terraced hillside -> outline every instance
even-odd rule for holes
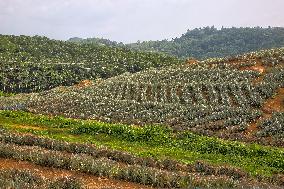
[[[0,98],[0,131],[0,157],[8,161],[20,160],[26,163],[25,170],[37,164],[41,170],[45,167],[51,167],[56,174],[70,175],[78,178],[58,182],[53,176],[46,182],[46,186],[56,183],[75,184],[82,187],[103,188],[109,184],[119,187],[141,188],[145,187],[168,188],[272,188],[282,188],[284,184],[284,130],[283,126],[284,110],[284,48],[250,53],[240,56],[218,59],[209,59],[201,62],[193,61],[163,69],[151,69],[132,74],[128,73],[107,79],[85,80],[73,86],[56,88],[38,93],[20,94]],[[44,173],[37,173],[39,182],[43,182],[41,177]],[[0,169],[4,170],[12,166],[0,165]],[[4,171],[5,176],[15,172]],[[98,184],[100,179],[105,179],[102,184]],[[90,182],[90,176],[96,183]]]

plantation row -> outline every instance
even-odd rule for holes
[[[63,115],[67,117],[90,119],[97,119],[105,121],[142,124],[161,123],[174,126],[177,128],[187,129],[202,125],[209,125],[208,129],[214,131],[228,128],[232,126],[239,126],[237,130],[242,131],[246,129],[247,125],[263,113],[252,108],[255,107],[260,107],[264,100],[270,97],[278,87],[269,83],[262,83],[257,86],[245,83],[242,85],[227,84],[219,85],[203,84],[201,87],[188,84],[186,92],[181,86],[170,88],[170,85],[158,85],[154,86],[134,83],[110,82],[100,84],[83,89],[77,89],[73,87],[65,88],[59,88],[38,94],[32,95],[25,100],[18,100],[14,97],[10,98],[12,100],[2,99],[0,105],[0,109],[13,110],[27,110],[36,113],[40,113],[58,115]]]
[[[181,83],[192,83],[196,82],[197,83],[202,82],[206,83],[208,82],[212,83],[229,82],[229,81],[233,82],[241,82],[246,81],[248,82],[253,80],[260,76],[259,72],[256,71],[246,70],[243,71],[229,68],[204,68],[198,64],[195,66],[188,66],[190,67],[182,66],[174,66],[167,68],[158,70],[156,69],[152,69],[144,71],[134,74],[124,74],[120,76],[113,78],[113,80],[120,81],[126,81],[124,82],[133,81],[140,82],[157,83],[161,82],[168,83],[180,82]]]
[[[26,170],[22,171],[16,169],[12,169],[10,170],[0,170],[0,184],[1,188],[19,188],[31,189],[35,188],[50,189],[79,189],[84,188],[78,179],[66,177],[59,178],[54,181],[49,180],[45,178],[41,177],[30,171]]]
[[[85,79],[109,78],[127,72],[134,73],[151,67],[158,68],[181,64],[183,61],[171,56],[157,53],[142,52],[132,51],[128,49],[118,48],[89,44],[81,45],[67,42],[52,40],[45,37],[10,36],[4,35],[0,35],[0,72],[4,74],[0,74],[0,90],[6,92],[20,93],[21,92],[35,92],[50,89],[62,85],[71,85]]]
[[[265,99],[270,97],[278,86],[276,83],[263,83],[256,85],[246,82],[238,82],[240,83],[233,82],[211,83],[172,83],[158,82],[153,84],[140,82],[141,83],[133,82],[107,81],[97,87],[96,91],[94,91],[94,95],[108,97],[112,99],[123,100],[132,100],[143,103],[151,101],[151,102],[172,103],[191,105],[218,105],[250,107],[249,106],[259,107]]]
[[[11,158],[17,160],[28,161],[43,166],[66,169],[86,173],[97,176],[133,182],[146,185],[150,185],[156,187],[164,188],[166,187],[171,188],[200,187],[219,187],[224,188],[229,187],[233,187],[237,184],[234,180],[224,176],[220,177],[213,177],[206,180],[204,178],[199,180],[199,175],[188,174],[180,172],[170,172],[152,168],[135,165],[124,165],[111,160],[102,158],[96,159],[90,156],[83,154],[69,154],[56,151],[47,150],[37,147],[33,147],[19,146],[11,144],[6,144],[0,143],[0,157],[5,158]]]
[[[28,110],[35,113],[40,113],[58,115],[63,115],[67,117],[90,119],[96,119],[105,121],[144,124],[158,123],[176,126],[183,125],[183,129],[187,129],[201,124],[205,124],[212,121],[225,120],[227,124],[223,127],[246,123],[261,115],[261,112],[255,110],[247,107],[238,107],[221,105],[217,106],[200,104],[200,105],[173,103],[167,103],[147,101],[142,103],[132,100],[117,100],[112,98],[93,96],[92,90],[90,91],[86,90],[86,93],[78,92],[73,91],[72,96],[70,92],[64,93],[59,97],[57,92],[34,96],[26,105],[22,106],[22,110]]]
[[[248,177],[247,173],[235,168],[226,166],[212,166],[203,162],[199,161],[194,164],[183,164],[176,161],[170,159],[160,160],[160,161],[150,157],[146,158],[141,158],[125,152],[107,149],[108,148],[98,148],[93,145],[74,143],[70,143],[46,138],[38,137],[31,135],[22,135],[1,130],[0,131],[0,141],[3,143],[10,143],[19,145],[24,146],[37,146],[51,150],[62,151],[75,154],[86,154],[91,156],[94,158],[102,158],[104,157],[115,161],[120,162],[131,165],[138,165],[161,169],[169,171],[181,171],[190,173],[192,172],[196,172],[207,175],[214,175],[218,176],[223,175],[231,177],[234,179],[239,179],[243,177]]]
[[[127,153],[101,148],[97,148],[92,145],[62,142],[51,139],[37,137],[30,135],[22,135],[1,131],[1,142],[0,149],[7,144],[18,154],[18,148],[11,144],[16,144],[22,146],[26,154],[30,154],[30,151],[34,151],[39,154],[36,161],[35,163],[44,166],[50,166],[60,168],[69,169],[69,164],[65,158],[69,157],[72,167],[77,159],[82,156],[89,161],[93,158],[95,162],[99,161],[104,163],[107,165],[98,167],[96,170],[103,168],[104,174],[110,166],[109,165],[106,169],[105,166],[110,164],[114,165],[118,160],[120,166],[125,166],[122,164],[128,164],[128,168],[135,164],[140,165],[145,169],[152,167],[151,170],[168,170],[161,172],[183,171],[181,172],[175,172],[181,176],[187,173],[196,173],[206,177],[207,178],[212,177],[209,175],[216,175],[215,179],[219,178],[229,180],[227,179],[240,180],[250,177],[245,171],[228,166],[212,166],[202,161],[198,161],[193,164],[183,164],[170,160],[166,160],[158,161],[152,158],[139,158]],[[244,156],[253,157],[257,164],[264,163],[281,170],[283,153],[279,151],[275,150],[262,149],[256,146],[246,147],[242,145],[222,143],[208,138],[203,141],[191,135],[187,139],[197,144],[190,144],[185,141],[179,144],[186,144],[196,148],[201,153],[216,153],[216,149],[225,154],[241,154]],[[141,134],[148,131],[142,131],[138,132],[138,130],[134,132],[125,127],[110,127],[106,125],[98,126],[86,127],[86,126],[79,131],[100,133],[105,132],[123,138],[127,138],[133,141],[133,135],[139,135],[142,137],[136,137],[136,140],[141,141],[146,140],[153,143],[153,137],[164,142],[168,142],[163,139],[166,133],[162,134],[151,132],[147,135]],[[263,177],[259,174],[258,178],[262,181],[267,180],[265,181],[277,184],[281,184],[281,177],[274,176],[270,178]],[[21,155],[12,156],[7,150],[8,146],[5,150],[5,158],[9,157],[15,159],[19,156],[24,160],[31,161],[35,161],[33,158],[26,159],[25,155]],[[48,158],[42,159],[43,157],[39,151],[42,151],[41,148],[37,148],[36,146],[55,151],[50,151]],[[85,168],[80,168],[81,171],[85,172],[89,164],[88,165],[85,160],[81,165]],[[54,156],[62,153],[65,155],[63,159]],[[199,182],[192,178],[192,184]],[[74,154],[70,158],[66,152]],[[103,156],[109,159],[102,159]],[[75,156],[76,160],[71,159]],[[99,177],[104,175],[95,175]],[[43,151],[47,154],[47,150]],[[31,148],[27,146],[34,146]],[[157,137],[163,137],[160,139]],[[92,172],[86,172],[92,174]]]
[[[246,178],[246,172],[254,177],[256,176],[261,181],[265,180],[274,183],[281,181],[281,174],[283,171],[284,156],[282,148],[267,147],[254,144],[247,144],[236,142],[221,140],[214,137],[207,137],[201,136],[187,132],[173,131],[160,126],[148,126],[140,127],[118,124],[111,124],[100,122],[69,119],[61,117],[54,117],[39,115],[35,115],[25,112],[5,111],[1,111],[0,117],[1,122],[7,123],[1,126],[9,130],[27,133],[33,133],[37,135],[64,141],[74,141],[71,143],[60,142],[44,138],[44,139],[28,135],[20,136],[7,132],[2,132],[1,142],[6,143],[14,143],[18,145],[39,146],[46,149],[61,151],[72,153],[83,153],[94,158],[107,158],[116,162],[131,165],[135,164],[164,170],[173,171],[171,170],[193,173],[199,173],[202,175],[223,175],[242,180]],[[111,150],[81,143],[92,143],[101,146],[107,146],[115,150]],[[24,125],[28,127],[17,127]],[[116,151],[127,151],[128,153]]]
[[[256,157],[265,158],[265,160],[259,160],[263,163],[267,162],[268,164],[277,168],[283,169],[284,157],[283,150],[276,148],[271,148],[254,145],[244,145],[241,143],[236,142],[224,141],[214,138],[196,135],[189,132],[175,132],[171,129],[166,127],[146,125],[145,127],[134,127],[130,125],[112,124],[101,122],[69,119],[61,117],[52,117],[40,115],[35,115],[30,113],[14,111],[0,111],[1,121],[4,117],[9,120],[16,121],[15,124],[41,125],[46,127],[55,128],[65,128],[70,129],[70,133],[78,135],[79,134],[91,134],[89,135],[105,134],[133,142],[146,142],[152,145],[160,144],[163,145],[172,145],[185,150],[199,151],[201,153],[220,153],[224,155],[232,155],[232,154],[250,157]],[[30,136],[26,136],[32,140],[25,144],[26,139],[23,135],[23,138],[17,136],[6,131],[1,131],[2,135],[1,138],[8,142],[11,140],[18,144],[28,145],[29,144],[35,144],[47,148],[53,149],[55,144],[46,139],[34,139]],[[89,150],[80,151],[81,148],[85,149],[85,147],[80,145],[78,149],[77,153],[81,153]],[[64,148],[65,143],[58,143],[59,147],[57,149]],[[75,146],[69,145],[71,149]],[[69,151],[74,153],[77,151]]]

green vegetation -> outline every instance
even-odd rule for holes
[[[151,69],[133,74],[126,73],[109,79],[98,81],[92,85],[80,88],[76,86],[55,88],[51,90],[29,95],[25,97],[21,95],[0,99],[0,109],[9,110],[24,110],[39,114],[60,115],[71,118],[94,119],[108,122],[140,125],[157,123],[169,126],[175,130],[190,130],[196,133],[238,140],[247,141],[246,132],[252,122],[263,115],[262,106],[276,91],[279,87],[283,87],[284,73],[283,67],[284,48],[251,53],[233,58],[238,63],[232,64],[227,59],[207,60],[194,65],[175,66],[162,69]],[[283,140],[272,137],[269,141],[264,137],[249,138],[250,142],[254,141],[263,144],[277,146],[283,146]],[[269,67],[262,73],[253,69],[257,64],[262,67],[272,64],[276,67]],[[239,70],[241,68],[246,70]]]
[[[140,52],[134,51],[124,48],[117,48],[92,44],[76,44],[68,42],[52,40],[45,37],[33,36],[35,37],[21,36],[16,36],[0,35],[0,72],[4,74],[0,74],[0,90],[7,92],[12,92],[16,93],[23,92],[32,92],[50,89],[62,85],[71,85],[85,79],[94,80],[98,78],[109,78],[127,72],[133,73],[153,67],[158,68],[182,63],[182,61],[174,57],[160,53]]]
[[[0,97],[7,97],[15,95],[12,93],[6,93],[2,91],[0,91]]]
[[[274,174],[283,172],[284,162],[284,152],[282,148],[265,147],[260,145],[252,144],[245,144],[238,142],[232,142],[210,137],[196,135],[189,132],[174,132],[170,129],[159,126],[153,126],[139,127],[116,124],[109,124],[100,122],[92,121],[73,120],[60,117],[52,117],[36,115],[23,112],[1,111],[0,118],[2,127],[7,129],[16,130],[22,132],[32,132],[35,134],[49,137],[67,141],[93,143],[99,145],[107,146],[113,149],[126,151],[139,156],[154,157],[160,159],[168,158],[177,160],[186,163],[193,163],[198,160],[203,160],[215,164],[222,164],[226,163],[241,168],[255,176],[270,176]],[[39,130],[32,127],[28,128],[16,127],[17,124],[22,125],[34,125],[41,126]]]
[[[203,59],[208,58],[230,56],[263,49],[275,48],[284,46],[284,28],[274,27],[276,28],[263,28],[259,27],[251,28],[222,28],[220,31],[213,27],[205,27],[203,28],[189,30],[179,38],[175,38],[171,40],[151,41],[139,42],[125,45],[126,47],[137,50],[144,51],[148,51],[163,52],[183,58],[194,57],[194,58]],[[79,43],[91,43],[108,45],[113,46],[124,46],[120,43],[114,42],[105,39],[93,38],[84,39],[74,38],[69,40],[71,41]]]
[[[0,117],[0,157],[27,161],[38,165],[63,169],[158,187],[205,187],[228,188],[240,186],[244,188],[248,185],[269,184],[283,186],[284,160],[283,139],[283,112],[276,112],[266,119],[262,119],[267,113],[266,101],[272,99],[277,90],[284,86],[284,48],[259,51],[233,57],[212,58],[201,61],[190,61],[184,65],[180,59],[160,53],[141,52],[130,50],[121,44],[102,39],[90,39],[86,42],[74,39],[76,43],[51,40],[44,37],[8,36],[0,35]],[[179,39],[163,42],[168,43],[183,44],[174,50],[188,55],[193,52],[199,57],[226,55],[226,49],[231,49],[227,45],[221,46],[222,50],[218,49],[214,44],[232,40],[231,45],[236,51],[231,51],[232,54],[257,48],[261,48],[268,44],[272,46],[284,42],[274,36],[275,32],[283,32],[281,28],[237,28],[217,30],[213,27],[189,31]],[[261,47],[255,44],[261,42],[263,33],[267,37]],[[181,50],[191,44],[196,51]],[[162,50],[170,54],[170,46]],[[202,48],[195,48],[200,40]],[[243,44],[242,40],[249,42]]]
[[[230,56],[258,50],[263,49],[275,48],[284,46],[284,28],[262,28],[258,27],[254,28],[222,28],[220,31],[213,27],[207,27],[191,30],[189,30],[179,38],[176,38],[169,41],[165,40],[159,41],[153,41],[138,43],[128,45],[133,49],[164,52],[170,54],[180,57],[186,57],[184,58],[192,57],[200,59]]]

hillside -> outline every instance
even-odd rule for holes
[[[29,182],[29,186],[48,186],[103,189],[108,187],[119,188],[275,188],[283,188],[284,148],[284,48],[279,48],[230,57],[197,61],[191,60],[183,64],[159,69],[153,68],[136,73],[125,73],[111,78],[92,80],[84,80],[72,86],[62,86],[40,92],[11,95],[4,93],[0,99],[0,174],[7,181],[0,182],[4,187],[15,182],[16,177],[21,179],[17,184],[26,183],[24,178],[33,178],[33,182]],[[10,169],[14,167],[19,167],[18,171]]]
[[[184,58],[193,57],[199,59],[204,59],[212,57],[220,57],[231,56],[258,50],[265,49],[275,48],[284,46],[284,28],[262,28],[258,27],[252,28],[223,28],[219,30],[213,27],[206,27],[197,29],[189,30],[180,37],[177,37],[171,40],[151,41],[146,41],[137,43],[127,44],[125,46],[132,49],[143,51],[149,51],[162,52]],[[71,41],[79,43],[94,43],[103,45],[118,46],[122,46],[122,44],[105,39],[93,38],[84,39],[78,38],[74,38],[69,40]]]
[[[4,74],[0,74],[0,91],[17,93],[22,92],[32,92],[41,91],[63,85],[69,86],[85,79],[109,78],[127,72],[133,73],[153,67],[158,68],[178,64],[180,64],[182,61],[174,57],[165,55],[160,53],[156,53],[138,52],[123,48],[117,48],[92,44],[76,44],[68,42],[53,40],[44,37],[36,36],[32,37],[24,36],[16,36],[0,35],[0,72]]]
[[[210,59],[201,62],[157,70],[153,69],[133,74],[126,73],[109,79],[86,83],[82,83],[76,86],[57,88],[32,95],[24,104],[17,104],[17,97],[12,97],[17,106],[10,105],[9,107],[1,106],[5,109],[21,109],[36,113],[52,115],[63,115],[67,117],[98,120],[142,125],[147,124],[161,124],[170,126],[176,130],[190,130],[197,133],[224,138],[229,138],[247,141],[254,141],[262,143],[283,146],[283,100],[284,74],[283,65],[284,49],[275,49],[238,56],[234,58]],[[280,98],[278,104],[282,108],[264,107],[279,89]],[[256,123],[259,129],[252,130],[255,133],[249,133],[250,125],[260,118],[263,120]],[[268,127],[266,122],[271,122],[275,126]],[[267,141],[267,137],[272,137]]]

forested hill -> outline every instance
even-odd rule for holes
[[[259,27],[251,28],[223,28],[219,30],[213,27],[207,27],[187,31],[181,37],[170,40],[154,41],[148,41],[129,44],[126,44],[126,46],[136,50],[147,51],[158,51],[165,52],[169,54],[184,58],[192,57],[202,59],[213,57],[221,57],[235,55],[257,50],[275,48],[284,46],[284,28],[276,27],[263,28]],[[70,41],[89,43],[93,42],[106,45],[117,46],[121,46],[122,44],[104,39],[94,38],[82,39],[78,38],[74,38]]]

